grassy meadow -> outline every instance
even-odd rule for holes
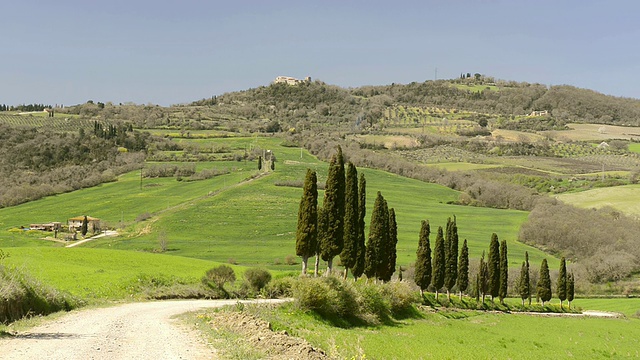
[[[272,149],[277,157],[276,171],[259,174],[255,161],[233,161],[198,163],[197,168],[227,168],[231,173],[200,181],[178,181],[174,178],[145,178],[140,181],[140,171],[122,175],[117,181],[91,188],[54,196],[13,207],[0,209],[0,246],[13,254],[13,261],[31,258],[29,251],[39,251],[40,257],[52,257],[50,265],[63,262],[57,259],[63,254],[80,250],[59,248],[64,244],[40,239],[39,234],[33,231],[24,232],[15,229],[34,223],[57,221],[65,223],[67,218],[84,214],[102,219],[107,226],[118,229],[119,236],[99,239],[80,245],[85,249],[130,250],[136,254],[157,256],[149,253],[161,251],[160,239],[166,240],[166,255],[249,266],[262,266],[279,271],[297,271],[300,265],[295,255],[295,235],[301,187],[276,186],[286,182],[303,180],[307,167],[316,170],[321,184],[326,180],[327,165],[300,148],[282,146],[282,139],[267,137],[183,140],[227,149],[232,152],[247,149]],[[398,264],[406,266],[414,262],[421,219],[430,220],[433,242],[438,226],[445,226],[448,217],[457,216],[460,240],[468,239],[471,258],[479,258],[483,250],[487,250],[491,234],[495,232],[509,243],[510,267],[519,268],[525,251],[529,251],[532,266],[537,266],[544,257],[549,259],[551,268],[557,267],[558,260],[541,251],[517,242],[518,229],[527,217],[528,212],[453,205],[460,193],[442,186],[427,183],[372,169],[359,169],[367,178],[367,224],[377,191],[381,191],[390,206],[396,209],[398,225]],[[37,277],[49,272],[32,261],[24,260],[22,264],[28,270],[33,269]],[[100,256],[85,262],[89,273],[101,270]],[[104,279],[87,277],[82,286],[101,287]],[[58,285],[60,277],[51,277],[52,285]],[[56,272],[65,273],[67,267],[60,267]],[[111,291],[94,290],[107,295]],[[175,276],[182,276],[183,272],[177,271]],[[152,261],[150,257],[139,261]],[[43,233],[41,237],[52,235]]]
[[[275,331],[286,330],[289,334],[302,337],[326,351],[333,357],[347,359],[410,359],[441,358],[472,359],[496,359],[585,358],[589,359],[639,357],[640,351],[640,320],[635,319],[554,317],[472,311],[460,311],[441,308],[435,311],[425,307],[418,315],[407,319],[393,320],[383,325],[375,326],[337,327],[311,313],[301,312],[292,305],[287,305],[274,311],[254,310],[258,315],[271,323]]]
[[[640,195],[640,185],[627,185],[615,187],[598,188],[581,192],[562,194],[557,197],[566,203],[585,208],[600,208],[608,206],[630,215],[640,216],[640,204],[637,200]]]

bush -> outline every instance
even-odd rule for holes
[[[271,275],[268,270],[261,268],[251,268],[244,273],[244,277],[247,282],[254,291],[258,292],[262,289],[269,283],[271,279]]]
[[[234,270],[230,267],[226,265],[221,265],[207,271],[205,276],[201,279],[203,283],[213,289],[213,284],[219,289],[223,289],[225,283],[230,282],[235,282],[236,278]]]
[[[321,278],[301,278],[293,285],[293,295],[296,304],[301,310],[308,311],[314,311],[323,316],[331,318],[338,317],[349,317],[357,314],[358,310],[356,295],[352,287],[346,286],[344,282],[334,277],[323,277]]]
[[[382,293],[389,306],[389,310],[394,317],[402,315],[412,310],[413,304],[420,302],[420,297],[417,291],[411,288],[409,284],[405,282],[395,282],[384,283],[382,287]]]
[[[268,284],[265,288],[266,293],[269,298],[273,298],[292,297],[292,289],[295,282],[295,279],[291,277],[284,277],[282,278],[275,279]]]

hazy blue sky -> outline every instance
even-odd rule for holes
[[[12,0],[2,6],[0,61],[0,103],[16,104],[33,102],[70,105],[89,101],[170,104],[187,102],[224,93],[268,84],[278,75],[312,78],[343,86],[419,82],[434,78],[436,67],[440,78],[456,78],[461,72],[482,73],[502,79],[550,84],[569,84],[613,95],[640,98],[640,1],[541,0],[361,1],[166,1],[109,0],[105,1],[66,0],[54,1]]]

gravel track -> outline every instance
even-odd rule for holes
[[[20,333],[10,338],[0,339],[0,359],[48,359],[52,360],[63,359],[67,360],[80,359],[216,359],[215,350],[209,347],[196,331],[188,329],[178,321],[171,318],[176,315],[205,308],[219,307],[236,304],[238,300],[187,300],[183,301],[161,301],[125,304],[112,307],[74,311],[53,321]],[[272,303],[279,300],[267,300]]]

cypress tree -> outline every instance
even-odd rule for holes
[[[447,292],[448,299],[450,300],[450,292],[456,284],[458,273],[457,265],[458,261],[458,231],[456,222],[456,218],[454,215],[453,221],[447,224],[447,230],[448,238],[445,249],[446,255],[446,262],[445,285]]]
[[[345,280],[349,269],[354,267],[357,259],[358,251],[358,240],[359,232],[358,225],[359,221],[358,210],[358,181],[356,168],[350,161],[347,167],[345,195],[345,206],[344,229],[343,248],[340,256],[341,262],[345,269],[344,276]]]
[[[503,240],[500,245],[500,278],[499,295],[501,304],[504,304],[504,298],[506,298],[508,293],[508,264],[507,249],[507,245],[506,240]]]
[[[543,307],[545,302],[550,300],[552,296],[550,275],[547,260],[543,258],[541,265],[539,279],[537,287],[537,293],[538,297],[542,302]]]
[[[561,310],[563,305],[563,301],[567,299],[567,280],[566,261],[564,256],[561,259],[560,265],[557,282],[557,295],[560,300]]]
[[[426,291],[431,282],[432,273],[431,254],[431,250],[429,241],[430,229],[429,221],[422,220],[420,233],[419,236],[419,242],[417,252],[417,257],[415,265],[414,279],[420,290],[422,296],[425,289]]]
[[[482,293],[481,294],[482,298],[482,303],[484,304],[486,295],[488,290],[489,280],[489,274],[488,265],[485,259],[485,252],[483,251],[479,266],[477,280],[478,294]]]
[[[363,275],[364,270],[366,246],[365,243],[365,226],[366,204],[366,180],[364,174],[361,174],[359,179],[358,204],[358,226],[357,253],[356,262],[352,270],[353,275],[356,279]]]
[[[524,306],[526,298],[530,300],[530,282],[529,269],[525,261],[522,264],[519,281],[518,288],[519,294],[522,300],[522,305]]]
[[[388,241],[388,211],[386,202],[380,192],[378,192],[372,212],[371,218],[370,229],[365,255],[365,262],[364,273],[368,278],[379,277],[383,263],[382,259],[384,258],[385,247]]]
[[[435,242],[434,250],[432,279],[436,294],[436,302],[438,298],[438,294],[439,290],[443,287],[445,278],[445,270],[446,266],[445,255],[445,245],[444,241],[443,230],[441,226],[439,226]]]
[[[574,281],[575,281],[573,272],[568,275],[567,282],[567,294],[568,306],[570,310],[571,308],[571,302],[573,301],[575,293],[575,285]]]
[[[528,301],[528,305],[531,306],[531,295],[532,297],[531,291],[530,272],[530,268],[528,251],[525,251],[525,260],[527,272],[527,276],[526,274],[528,280],[527,283]]]
[[[82,236],[85,236],[87,234],[88,230],[88,219],[86,215],[85,215],[82,222],[81,227],[81,232]]]
[[[489,288],[488,291],[492,298],[492,303],[495,297],[499,296],[500,282],[500,258],[499,243],[497,234],[493,233],[491,239],[487,262],[488,272],[488,284]]]
[[[387,264],[386,265],[385,271],[382,277],[382,281],[390,281],[392,276],[395,271],[397,259],[397,225],[395,211],[392,207],[389,211],[389,218],[388,222],[389,224],[388,239],[386,255]]]
[[[468,287],[469,283],[469,258],[467,240],[465,239],[463,243],[459,258],[458,269],[457,283],[458,289],[460,293],[460,299],[462,299],[462,293],[466,291]]]
[[[345,204],[344,206],[345,194],[345,184],[344,163],[341,149],[338,145],[337,153],[333,155],[329,167],[325,188],[324,201],[323,205],[327,218],[327,231],[324,237],[320,239],[320,251],[322,259],[327,262],[327,275],[331,274],[333,266],[333,258],[341,253],[343,246]]]
[[[314,256],[317,251],[317,237],[318,233],[317,228],[317,179],[316,172],[309,169],[307,169],[303,190],[303,194],[299,206],[298,219],[296,237],[296,255],[302,257],[302,275],[306,275],[307,270],[308,258]]]
[[[320,252],[320,240],[327,236],[328,222],[327,216],[324,207],[318,207],[317,212],[317,244],[315,256],[314,276],[317,277],[319,272]]]
[[[258,170],[262,170],[262,156],[259,156],[258,159]]]

